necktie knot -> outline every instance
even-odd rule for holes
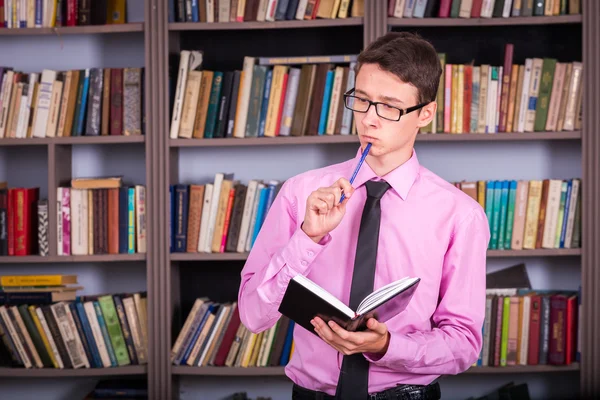
[[[389,183],[382,181],[366,181],[365,184],[368,196],[373,198],[380,199],[390,187]]]

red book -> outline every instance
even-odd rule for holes
[[[565,361],[567,320],[567,295],[563,294],[556,294],[550,296],[550,330],[548,352],[548,364],[555,365],[564,365]]]
[[[7,204],[7,225],[8,247],[8,256],[15,256],[14,249],[14,189],[9,187],[8,191]]]
[[[236,335],[240,322],[240,318],[238,308],[236,304],[234,309],[230,312],[234,313],[231,316],[230,321],[214,360],[214,366],[224,366],[230,349]]]
[[[577,332],[578,328],[577,323],[577,314],[578,308],[577,295],[569,296],[567,300],[566,319],[566,325],[565,342],[566,346],[565,353],[565,364],[568,365],[572,363],[575,359],[576,350],[577,346]]]
[[[279,136],[281,124],[282,116],[284,109],[285,98],[288,80],[289,76],[289,72],[286,72],[283,77],[282,88],[281,96],[276,125],[275,136]]]
[[[501,84],[500,112],[499,117],[498,132],[506,132],[506,126],[508,113],[509,93],[512,70],[514,48],[513,44],[507,43],[505,47],[504,63],[503,68],[502,81],[498,83]]]
[[[39,188],[15,188],[13,197],[14,207],[14,215],[13,219],[14,229],[14,255],[19,256],[30,255],[35,253],[37,248],[37,203],[39,196]]]
[[[449,18],[450,16],[451,7],[452,3],[452,0],[440,0],[439,10],[438,15],[439,18]]]
[[[482,5],[483,4],[483,0],[473,0],[472,4],[471,13],[471,18],[480,18]]]
[[[464,67],[463,104],[463,125],[462,132],[467,133],[471,132],[471,114],[472,92],[472,65],[465,65]]]
[[[528,356],[527,365],[535,365],[539,364],[540,327],[541,319],[541,295],[532,295],[530,300],[531,300],[529,336],[528,351]]]
[[[111,71],[111,76],[110,83],[111,81],[110,98],[110,135],[123,135],[123,105],[122,107],[123,99],[123,68],[113,68]]]

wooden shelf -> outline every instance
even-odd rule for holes
[[[240,367],[201,367],[179,366],[172,366],[172,373],[175,375],[185,375],[208,376],[285,376],[284,367],[250,367],[246,368]]]
[[[472,367],[464,373],[473,374],[510,374],[533,373],[539,373],[558,372],[562,373],[570,371],[579,371],[580,367],[579,363],[574,363],[565,366],[557,365],[529,365],[521,366],[523,365],[500,367]]]
[[[48,378],[71,377],[95,377],[120,376],[143,375],[147,373],[147,365],[135,365],[133,366],[107,368],[91,368],[69,369],[55,369],[49,368],[39,369],[33,368],[29,369],[23,368],[0,368],[0,377],[29,378]]]
[[[582,252],[580,248],[573,248],[569,249],[563,248],[561,249],[542,249],[520,250],[488,250],[487,253],[488,257],[500,258],[505,257],[525,257],[568,256],[580,256]]]
[[[392,18],[388,18],[388,26],[393,27],[448,27],[471,26],[504,26],[527,25],[540,25],[563,24],[582,23],[582,14],[576,15],[546,16],[516,17],[502,18]]]
[[[88,262],[120,262],[143,261],[147,258],[145,253],[138,253],[136,254],[104,254],[94,255],[72,256],[38,256],[34,255],[24,256],[0,256],[0,264],[31,263],[65,263]]]
[[[363,17],[352,17],[354,18],[334,19],[298,20],[292,20],[268,22],[269,21],[261,22],[256,21],[240,22],[227,22],[205,23],[187,22],[169,23],[169,31],[191,31],[214,30],[228,30],[283,29],[308,28],[327,27],[354,26],[361,26],[363,23]]]
[[[93,34],[122,33],[139,32],[143,32],[144,27],[143,23],[126,23],[128,24],[100,25],[77,26],[69,27],[43,28],[0,28],[0,36],[49,35],[56,35]]]
[[[56,144],[114,144],[137,143],[145,143],[145,135],[136,135],[132,136],[118,135],[108,135],[104,136],[100,135],[101,136],[83,136],[65,137],[61,137],[53,138],[52,142]]]
[[[63,144],[67,145],[80,144],[114,144],[137,143],[145,143],[145,135],[128,136],[118,135],[113,136],[81,136],[67,137],[45,138],[6,138],[0,139],[0,147],[5,146],[35,146],[53,144]]]
[[[219,261],[242,260],[246,260],[249,253],[171,253],[171,261]]]
[[[581,248],[575,248],[573,249],[544,249],[522,250],[487,250],[487,256],[491,258],[518,257],[543,257],[566,256],[581,256]],[[171,261],[225,261],[246,260],[249,253],[171,253]]]
[[[285,376],[284,367],[250,367],[246,368],[238,367],[200,367],[178,366],[172,366],[172,375],[205,376]],[[564,372],[573,371],[579,371],[580,368],[578,363],[574,363],[567,366],[540,365],[522,366],[492,367],[472,367],[464,373],[471,374],[509,374],[532,373]]]
[[[189,139],[169,139],[170,147],[214,147],[237,146],[285,145],[333,144],[350,143],[358,143],[358,135],[322,135],[320,136],[299,136],[277,137],[237,138]],[[462,142],[466,141],[470,142],[489,141],[523,141],[546,140],[576,140],[581,139],[581,131],[542,132],[520,133],[472,134],[419,134],[416,139],[417,142]]]

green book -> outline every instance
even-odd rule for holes
[[[519,183],[515,180],[511,180],[509,185],[508,202],[508,206],[506,218],[506,230],[504,242],[504,249],[511,249],[512,236],[514,221],[514,215],[516,199],[517,183]]]
[[[551,96],[555,70],[557,60],[552,58],[544,58],[543,61],[540,80],[538,98],[535,112],[534,131],[545,131],[546,124]]]
[[[106,326],[115,355],[119,366],[129,365],[131,363],[121,327],[114,302],[112,296],[108,295],[105,295],[98,298],[98,302],[102,311]]]

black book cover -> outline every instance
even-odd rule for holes
[[[361,331],[366,330],[366,323],[369,318],[373,317],[383,323],[403,311],[411,300],[420,280],[416,279],[402,290],[397,291],[395,295],[388,296],[376,306],[360,315],[353,311],[351,312],[352,316],[343,311],[299,282],[296,277],[290,281],[279,308],[279,312],[314,334],[316,334],[310,320],[318,316],[326,322],[332,320],[348,331]]]

